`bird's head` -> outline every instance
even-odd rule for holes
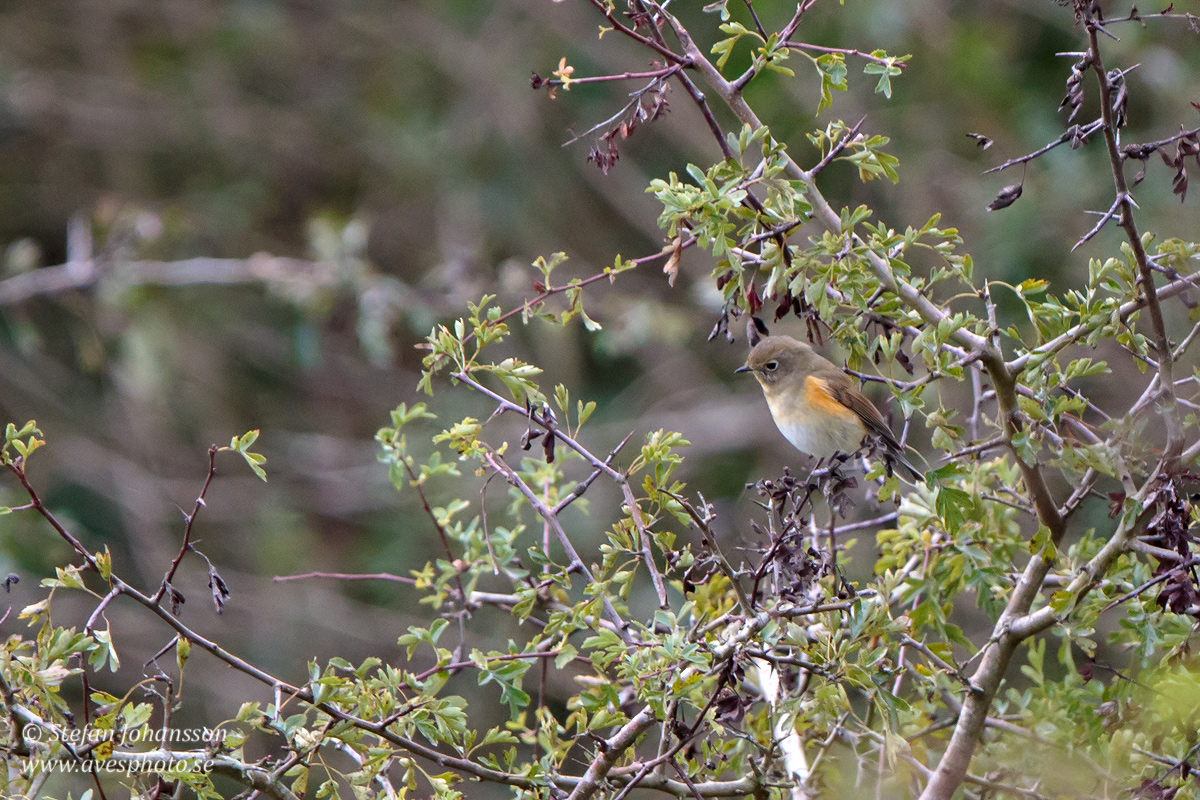
[[[786,336],[771,336],[762,339],[753,347],[744,366],[737,369],[738,373],[751,372],[764,388],[771,388],[802,380],[810,374],[820,358],[809,345]]]

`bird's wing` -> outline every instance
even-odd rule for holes
[[[827,381],[827,386],[831,395],[841,404],[855,413],[860,419],[871,434],[879,436],[887,446],[899,452],[901,448],[879,411],[867,397],[860,392],[853,390],[848,377],[845,383],[838,381]]]
[[[888,471],[890,476],[892,458],[899,462],[916,481],[926,481],[925,475],[904,456],[903,449],[890,430],[877,408],[860,392],[853,390],[851,379],[847,377],[846,382],[836,381],[828,382],[829,391],[833,398],[857,415],[871,434],[879,436],[886,446],[890,454],[888,458],[889,467]]]

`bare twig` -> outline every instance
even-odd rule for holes
[[[196,258],[173,262],[147,261],[140,260],[105,264],[95,260],[69,262],[61,265],[38,268],[0,281],[0,306],[19,305],[35,297],[56,295],[69,291],[87,288],[102,280],[116,280],[133,285],[183,286],[202,285],[234,285],[250,283],[299,282],[332,285],[337,281],[334,269],[328,264],[291,258],[260,255],[244,259]]]
[[[1097,119],[1083,126],[1075,125],[1063,132],[1056,140],[1029,154],[1009,160],[999,165],[985,170],[983,174],[988,174],[1001,171],[1011,167],[1027,163],[1035,159],[1066,142],[1075,141],[1082,142],[1104,126],[1104,119]]]
[[[801,42],[787,42],[784,46],[792,49],[807,50],[824,53],[831,53],[857,57],[875,63],[898,67],[903,70],[907,63],[896,58],[887,58],[850,48],[844,48],[830,47]]]
[[[866,119],[865,115],[849,129],[845,131],[842,137],[831,147],[829,152],[810,170],[810,173],[815,176],[837,157],[848,145],[856,139],[862,126]]]
[[[164,596],[184,556],[191,548],[191,534],[195,520],[199,512],[205,505],[205,497],[216,472],[216,455],[220,451],[220,447],[214,444],[209,446],[209,468],[204,483],[191,512],[185,514],[185,527],[183,539],[179,552],[172,561],[158,589],[152,599],[157,604]]]
[[[412,585],[416,583],[415,579],[386,573],[344,573],[315,571],[300,574],[276,576],[272,579],[277,582],[318,578],[326,578],[340,580],[381,580],[397,582]]]
[[[1100,218],[1093,228],[1083,235],[1072,247],[1072,251],[1077,249],[1098,234],[1105,224],[1117,214],[1118,210],[1128,197],[1119,194],[1108,210],[1099,216]]]

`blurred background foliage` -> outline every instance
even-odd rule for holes
[[[397,495],[375,457],[374,433],[397,403],[415,401],[422,337],[489,291],[508,309],[533,294],[533,258],[565,250],[569,276],[592,275],[615,258],[650,255],[664,246],[647,181],[719,157],[695,107],[674,87],[667,116],[638,129],[607,176],[585,159],[592,140],[561,144],[617,111],[634,84],[578,85],[551,98],[529,88],[532,72],[548,77],[564,56],[580,76],[649,68],[631,43],[597,36],[598,15],[584,2],[452,0],[241,0],[216,4],[192,0],[21,0],[0,5],[0,237],[6,277],[68,260],[68,229],[81,255],[94,254],[100,276],[84,288],[0,304],[0,417],[19,423],[35,417],[49,441],[30,472],[49,503],[92,548],[108,545],[124,578],[152,590],[179,546],[181,521],[204,481],[207,445],[257,427],[271,482],[263,485],[234,456],[223,462],[197,526],[198,547],[214,560],[234,595],[220,618],[208,606],[205,569],[188,560],[175,584],[186,594],[185,620],[287,680],[302,680],[306,659],[373,654],[400,660],[395,637],[424,616],[407,587],[383,581],[271,580],[312,570],[406,574],[435,556],[433,530],[411,494]],[[869,204],[893,227],[922,224],[936,211],[960,230],[984,275],[1012,282],[1086,276],[1087,256],[1109,256],[1118,234],[1107,231],[1073,255],[1070,246],[1095,222],[1078,209],[1107,209],[1113,191],[1099,140],[1076,152],[1063,146],[1027,169],[1023,200],[991,215],[983,208],[1021,169],[981,178],[983,169],[1051,142],[1066,124],[1057,106],[1072,59],[1054,53],[1082,48],[1070,10],[1047,0],[993,2],[851,0],[814,7],[798,34],[805,42],[914,56],[886,101],[851,59],[850,88],[818,119],[819,80],[803,58],[793,58],[798,81],[767,74],[752,84],[748,100],[805,164],[815,160],[804,134],[838,117],[891,137],[903,181],[861,184],[849,165],[822,174],[829,196],[844,205]],[[744,482],[776,474],[797,456],[772,426],[755,384],[734,379],[745,343],[705,342],[716,318],[709,254],[688,250],[674,289],[652,265],[586,291],[587,311],[605,327],[597,334],[534,323],[505,344],[582,398],[600,401],[587,444],[603,454],[630,431],[678,430],[694,444],[680,477],[730,511],[750,507]],[[1164,138],[1194,120],[1200,49],[1185,25],[1126,23],[1106,51],[1110,66],[1134,64],[1127,142]],[[41,597],[37,582],[67,555],[63,544],[30,514],[0,516],[0,569],[23,578],[5,600],[17,609]],[[1196,199],[1171,196],[1169,171],[1154,161],[1136,198],[1160,236],[1196,236]],[[278,270],[223,273],[201,261],[184,285],[129,280],[119,265],[194,258],[242,259]],[[170,637],[139,613],[108,612],[130,676]],[[257,696],[261,690],[219,668],[192,678],[190,702]],[[431,434],[465,415],[488,416],[483,399],[441,384]],[[706,50],[719,34],[694,0],[672,4]],[[760,0],[754,5],[771,27],[790,17],[795,4]],[[508,621],[488,619],[480,648],[503,647]],[[597,492],[579,530],[604,528],[604,496]],[[0,481],[0,503],[20,504],[19,486]],[[966,133],[996,140],[985,152]],[[1093,97],[1078,119],[1095,115]],[[739,50],[728,71],[747,63]]]

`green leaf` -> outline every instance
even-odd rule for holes
[[[577,425],[582,426],[590,417],[597,407],[596,401],[590,401],[586,404],[578,400],[577,413]]]
[[[938,488],[935,504],[936,513],[943,519],[946,530],[952,532],[960,528],[972,503],[971,495],[964,491],[950,486],[943,485]]]
[[[1029,551],[1031,555],[1036,555],[1040,553],[1043,559],[1047,561],[1054,561],[1057,555],[1057,550],[1052,540],[1051,533],[1048,527],[1040,524],[1035,534],[1031,539],[1029,543]]]
[[[190,656],[191,649],[191,645],[190,641],[182,636],[178,636],[176,640],[175,652],[177,665],[181,673]]]
[[[111,630],[96,630],[92,632],[92,637],[98,646],[92,651],[88,658],[89,664],[94,668],[98,669],[107,664],[110,672],[117,672],[120,664],[112,639]]]
[[[111,577],[112,565],[112,557],[107,545],[105,545],[104,551],[95,555],[97,568],[101,576],[105,581],[109,581]]]
[[[555,665],[557,669],[563,669],[577,656],[578,652],[575,647],[565,642],[560,649],[561,652],[555,657]]]
[[[266,472],[261,466],[266,460],[265,456],[248,450],[259,438],[259,429],[254,429],[239,437],[232,437],[230,448],[240,453],[255,474],[265,482],[267,478]]]
[[[825,109],[832,106],[832,91],[846,91],[848,87],[846,80],[848,72],[843,55],[839,53],[829,53],[819,57],[814,62],[821,79],[821,96],[817,110],[818,114]]]
[[[759,39],[758,34],[753,34],[739,22],[725,22],[718,28],[729,37],[721,40],[712,46],[711,53],[718,56],[716,63],[718,70],[723,69],[738,41],[745,35],[749,34]]]
[[[255,475],[265,482],[267,481],[267,476],[265,471],[261,466],[266,460],[265,456],[257,453],[245,452],[243,456]]]
[[[50,588],[59,588],[86,589],[80,574],[79,568],[72,565],[65,568],[55,567],[56,578],[51,578],[43,579],[41,583],[44,586]]]
[[[548,286],[551,273],[555,268],[568,260],[567,255],[563,252],[557,252],[551,255],[549,259],[539,256],[532,264],[543,276]]]

